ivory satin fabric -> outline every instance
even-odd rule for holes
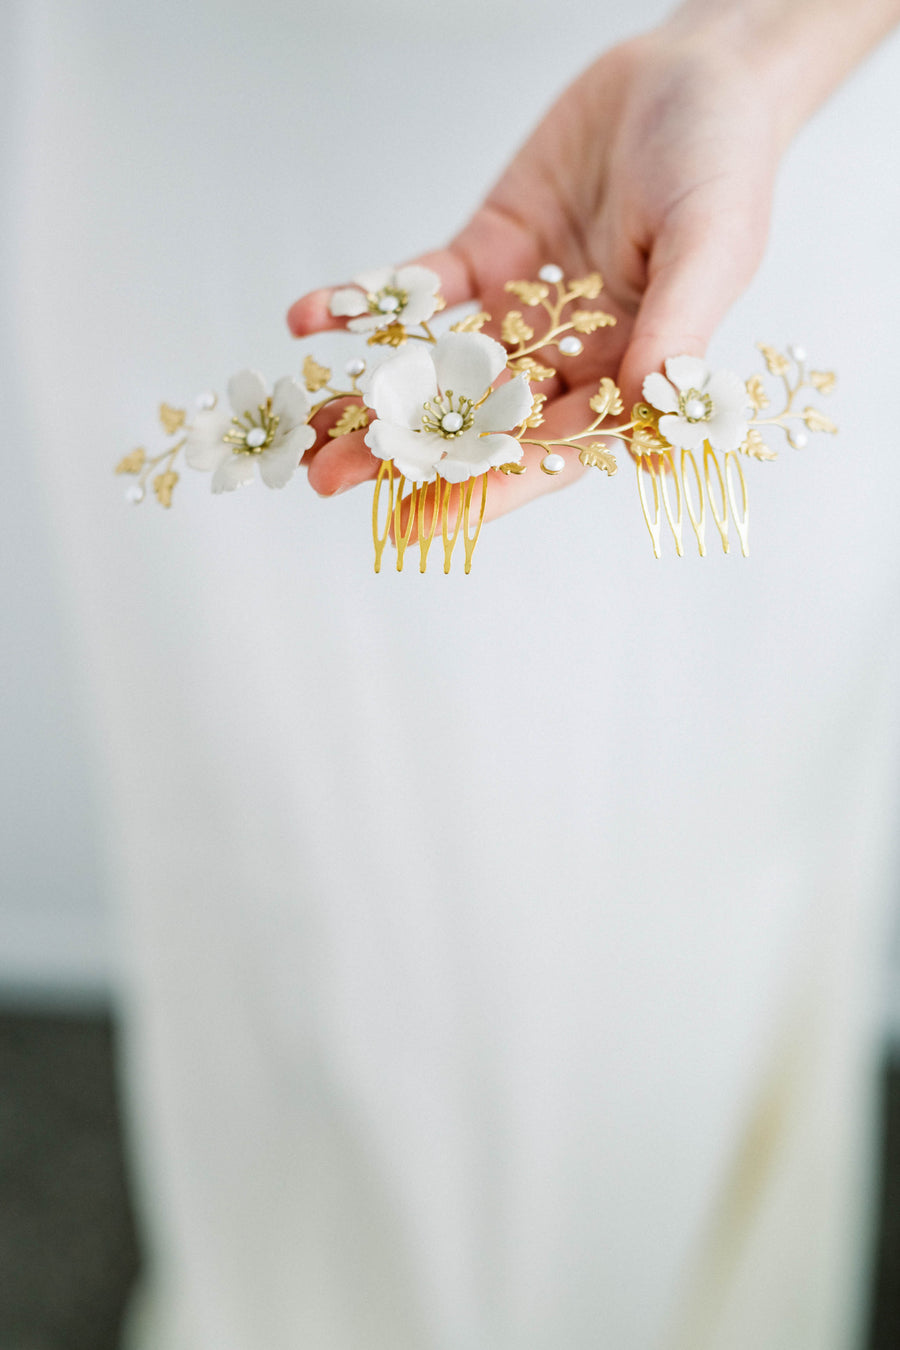
[[[889,43],[797,140],[782,173],[768,260],[712,346],[713,362],[751,374],[756,340],[804,342],[815,365],[838,367],[840,436],[750,467],[752,557],[653,558],[627,463],[612,482],[598,475],[484,531],[471,575],[371,573],[368,489],[322,502],[302,482],[211,499],[207,478],[185,471],[172,511],[126,505],[110,466],[135,444],[158,445],[157,402],[183,403],[249,364],[274,377],[299,367],[282,312],[305,289],[443,242],[465,217],[552,96],[603,46],[658,19],[664,7],[512,0],[336,5],[21,0],[8,10],[8,267],[4,306],[15,334],[8,389],[25,431],[7,458],[34,456],[80,664],[122,962],[127,1108],[149,1275],[127,1335],[131,1350],[849,1350],[857,1343],[867,1253],[877,996],[895,874],[898,762],[896,320],[898,303],[897,42]],[[315,342],[318,359],[346,360],[351,339]]]

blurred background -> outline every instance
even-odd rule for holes
[[[0,1350],[115,1350],[120,1316],[140,1264],[117,1090],[117,1010],[123,989],[107,828],[110,783],[98,768],[96,701],[54,521],[59,519],[36,463],[25,399],[7,399],[9,446],[28,445],[5,478],[0,514],[2,677],[0,684],[0,1310]],[[807,135],[785,176],[777,248],[766,275],[732,330],[742,341],[792,272],[792,260],[806,244],[797,205],[806,202],[812,220],[834,209],[848,238],[865,209],[848,194],[835,203],[828,165],[848,163],[860,144],[854,128],[867,123],[869,90],[876,108],[889,106],[899,49],[895,42]],[[900,964],[895,959],[884,977],[881,1197],[872,1273],[871,1350],[896,1350],[900,1338]],[[231,302],[254,350],[271,339],[272,316],[307,284],[327,279],[315,270],[352,257],[356,239],[337,239],[330,254],[293,263],[302,251],[282,215],[268,222],[278,260],[254,291],[252,279]],[[540,108],[590,53],[573,57],[572,43],[552,27],[558,6],[533,6],[548,26],[541,50],[544,63],[529,99],[491,145],[472,143],[472,176],[458,209],[471,205]],[[386,214],[371,226],[375,256],[406,253],[447,234],[456,222],[443,202],[431,202],[430,215],[411,225]],[[221,280],[229,268],[228,243],[213,240],[198,283],[199,299],[217,319]],[[0,138],[0,188],[4,212],[12,213],[23,138]],[[120,424],[156,393],[160,372],[140,370],[121,397]],[[180,191],[178,220],[189,220],[192,207],[190,164],[209,128],[197,134],[174,169]],[[829,301],[798,284],[798,293],[784,301],[794,314],[800,296],[813,328],[828,333]],[[120,243],[119,272],[106,281],[111,292],[138,274],[141,244]],[[26,5],[0,10],[0,51],[13,52]],[[19,116],[16,79],[0,79],[0,126],[13,126]],[[0,324],[0,370],[14,370],[19,333],[8,323]],[[332,149],[352,140],[357,112],[335,109]],[[215,6],[195,5],[192,12],[197,34],[212,33],[219,19]],[[200,39],[189,27],[174,59],[184,77]],[[109,555],[123,557],[135,537],[117,516]],[[165,226],[177,233],[165,206],[158,217],[158,274],[164,270]],[[889,145],[878,143],[871,175],[896,169]],[[13,252],[3,252],[1,281],[11,294],[15,289]],[[239,42],[246,6],[221,7]],[[111,465],[126,446],[104,444],[96,459]],[[151,50],[162,64],[166,37],[162,23]],[[886,258],[893,258],[895,234],[877,235]],[[103,511],[122,512],[117,482]],[[399,178],[404,167],[402,142],[389,165]],[[493,56],[487,47],[479,74],[487,85]],[[312,145],[308,156],[313,167],[326,150]],[[416,7],[396,5],[405,23]],[[164,346],[167,319],[152,340]],[[171,124],[180,127],[179,107],[171,104]],[[464,5],[473,23],[483,7]],[[505,101],[492,105],[497,124]],[[139,627],[133,612],[120,618]],[[115,33],[105,59],[115,56]],[[830,258],[827,238],[820,265]]]

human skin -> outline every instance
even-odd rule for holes
[[[506,280],[533,277],[544,262],[558,263],[570,277],[598,269],[604,278],[603,305],[618,321],[585,340],[583,354],[571,359],[544,352],[540,359],[559,368],[555,379],[539,386],[548,395],[542,436],[580,431],[587,402],[601,375],[615,375],[628,408],[639,396],[642,378],[673,354],[703,355],[715,328],[756,272],[767,241],[774,184],[781,156],[798,128],[862,57],[900,21],[900,0],[688,0],[659,28],[607,51],[570,85],[540,123],[467,224],[448,245],[415,259],[438,273],[449,305],[476,300],[480,308],[501,315],[509,307]],[[364,443],[364,431],[330,439],[323,433],[306,457],[311,487],[329,496],[374,477],[379,465]],[[492,518],[573,480],[581,466],[575,461],[565,475],[492,475],[487,514]],[[298,338],[341,325],[327,310],[332,288],[322,288],[298,299],[288,312],[288,326]],[[528,448],[523,462],[534,470],[542,452]]]

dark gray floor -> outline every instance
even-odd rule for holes
[[[113,1030],[108,1017],[0,1013],[0,1350],[117,1350],[117,1330],[126,1298],[138,1269],[138,1256],[123,1167],[113,1066]],[[870,1350],[900,1350],[900,1065],[888,1064],[884,1077],[884,1167]]]

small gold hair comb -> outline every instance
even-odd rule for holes
[[[444,307],[436,273],[417,265],[364,272],[331,295],[330,312],[386,356],[371,367],[361,355],[346,363],[344,382],[308,354],[300,376],[283,376],[271,388],[257,371],[242,371],[227,382],[227,408],[212,391],[198,396],[193,412],[162,404],[159,418],[172,443],[152,457],[141,447],[122,458],[115,471],[135,478],[126,495],[132,502],[144,501],[149,483],[160,505],[171,506],[179,456],[194,470],[210,472],[213,493],[231,490],[260,477],[267,487],[283,488],[320,435],[317,419],[331,404],[342,404],[327,437],[365,430],[365,442],[378,464],[371,515],[376,571],[380,571],[388,542],[393,542],[399,572],[410,549],[416,550],[421,573],[437,539],[445,573],[460,550],[468,574],[485,515],[490,481],[495,474],[524,474],[525,447],[532,447],[541,473],[562,474],[574,461],[612,476],[619,465],[609,443],[621,443],[634,461],[640,506],[657,558],[667,529],[680,556],[690,529],[704,557],[709,518],[727,554],[732,523],[744,557],[748,555],[749,499],[744,462],[777,458],[764,439],[766,429],[779,429],[796,450],[806,446],[808,431],[836,432],[835,423],[801,396],[803,390],[827,396],[836,385],[833,372],[809,368],[804,350],[759,345],[767,371],[780,385],[781,410],[775,413],[761,373],[745,380],[692,355],[673,356],[643,381],[643,396],[626,417],[618,385],[605,375],[587,401],[585,429],[564,437],[546,434],[544,411],[547,395],[532,388],[556,379],[558,367],[584,350],[583,338],[616,322],[612,315],[593,305],[603,290],[599,273],[568,281],[559,267],[548,263],[533,280],[506,283],[516,306],[498,317],[498,338],[482,331],[493,317],[481,310],[435,335],[430,322]]]

